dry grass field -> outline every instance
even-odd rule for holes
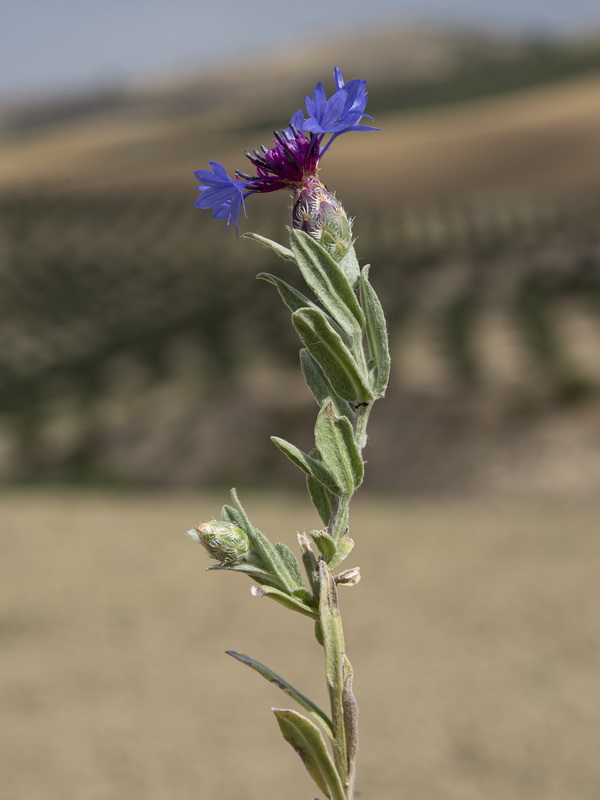
[[[287,704],[276,688],[222,654],[226,648],[235,648],[262,660],[318,700],[324,701],[319,650],[306,620],[249,595],[250,583],[241,576],[203,572],[206,555],[182,534],[191,524],[216,514],[225,496],[94,494],[24,491],[3,493],[0,508],[2,579],[0,586],[0,771],[3,797],[12,800],[240,800],[312,800],[316,793],[293,752],[280,738],[268,707]],[[362,800],[597,800],[600,781],[599,607],[600,503],[532,503],[447,499],[396,500],[358,497],[352,526],[358,545],[349,563],[363,568],[363,582],[342,596],[349,653],[356,669],[362,724],[359,789]],[[295,530],[315,524],[302,498],[241,493],[248,512],[265,533],[292,544]]]

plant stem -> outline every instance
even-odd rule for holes
[[[327,682],[330,696],[331,716],[334,736],[333,743],[334,757],[337,769],[346,791],[346,800],[352,800],[354,789],[354,780],[358,730],[357,721],[358,714],[356,701],[352,691],[352,668],[346,655],[342,622],[337,595],[336,584],[325,562],[321,560],[319,564],[320,584],[320,623],[323,636]]]

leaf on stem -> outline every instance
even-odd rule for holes
[[[278,255],[286,260],[295,261],[294,256],[291,250],[275,241],[269,239],[258,234],[249,232],[242,235],[244,236],[242,237],[251,239],[273,250]]]
[[[224,505],[221,510],[221,519],[224,521],[230,522],[235,525],[237,525],[245,529],[246,528],[239,513],[235,509],[228,505]]]
[[[336,416],[332,401],[328,400],[322,407],[317,417],[315,428],[315,441],[324,463],[334,476],[338,485],[342,488],[343,493],[350,496],[361,483],[364,475],[364,465],[356,443],[352,426],[347,417]]]
[[[338,262],[340,267],[349,280],[350,284],[354,287],[359,279],[360,269],[356,255],[354,246],[351,246],[344,256]]]
[[[257,275],[257,279],[263,280],[274,285],[277,289],[283,301],[289,310],[293,312],[301,308],[309,307],[318,309],[319,307],[308,298],[289,284],[278,277],[269,273],[261,273]]]
[[[337,416],[346,416],[352,423],[357,415],[349,402],[338,397],[336,397],[320,366],[310,354],[306,348],[300,349],[300,356],[301,368],[308,387],[319,405],[320,407],[329,399],[333,402]]]
[[[274,587],[263,585],[251,587],[251,593],[257,597],[267,596],[284,606],[290,609],[298,612],[313,619],[318,619],[318,613],[303,601],[297,597],[286,593]]]
[[[299,713],[288,709],[274,709],[273,710],[283,736],[299,755],[309,773],[319,788],[332,800],[346,800],[346,795],[339,775],[328,751],[325,742],[321,733],[315,724]]]
[[[278,550],[263,533],[252,525],[238,498],[236,490],[232,488],[231,495],[240,525],[248,535],[251,543],[248,561],[257,558],[261,565],[271,577],[271,581],[282,590],[290,594],[295,590],[302,587],[302,582],[298,583],[288,569]]]
[[[357,363],[349,349],[321,311],[309,308],[302,308],[292,314],[292,321],[305,347],[321,368],[335,395],[350,402],[370,402],[374,397],[369,384],[369,380]]]
[[[324,307],[339,324],[350,339],[359,334],[364,324],[364,316],[350,283],[341,268],[320,244],[308,234],[299,230],[291,230],[290,239],[292,252],[306,282]]]
[[[307,487],[311,501],[325,526],[329,525],[331,519],[334,511],[335,503],[335,495],[330,491],[321,483],[307,474]],[[310,454],[314,457],[315,449]]]
[[[341,564],[350,553],[354,547],[354,540],[352,539],[345,533],[336,541],[337,549],[337,553],[329,563],[328,561],[328,565],[331,570],[336,568],[340,564]]]
[[[312,718],[321,724],[330,739],[333,735],[331,721],[324,711],[305,695],[280,676],[265,665],[246,655],[235,651],[228,650],[226,653],[239,661],[255,670],[267,680],[273,683],[302,706],[308,712]]]
[[[328,563],[335,557],[337,550],[337,545],[334,539],[324,531],[317,530],[313,530],[308,533],[313,540],[326,562]]]
[[[302,576],[297,558],[288,546],[280,542],[276,542],[274,546],[281,558],[290,574],[299,587],[303,587],[303,581]]]
[[[273,436],[271,440],[295,465],[335,494],[339,493],[339,488],[333,475],[321,462],[305,453],[293,445],[282,438]]]
[[[377,397],[382,396],[386,389],[389,378],[390,368],[390,357],[388,343],[388,335],[386,322],[382,306],[376,293],[368,281],[369,267],[367,264],[362,271],[360,279],[360,296],[366,322],[366,332],[370,355],[373,360],[375,367],[374,374],[371,380],[373,391]]]
[[[218,564],[207,567],[207,571],[221,570],[222,571],[233,571],[246,574],[254,580],[274,588],[279,588],[280,584],[275,582],[269,572],[265,570],[248,563],[238,563],[234,564]]]

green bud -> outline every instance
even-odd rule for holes
[[[329,254],[338,264],[348,252],[353,245],[351,223],[338,199],[316,178],[310,178],[300,190],[295,192],[292,213],[292,220],[293,228],[305,231],[315,239]]]
[[[194,527],[186,533],[196,542],[202,544],[211,557],[223,564],[233,564],[243,560],[249,549],[249,541],[245,532],[239,527],[229,522],[213,520]]]

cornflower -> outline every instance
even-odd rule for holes
[[[363,117],[372,118],[364,112],[367,102],[366,81],[357,79],[345,83],[338,67],[333,71],[336,90],[328,99],[322,82],[318,82],[311,97],[305,97],[306,117],[300,109],[293,115],[287,128],[274,132],[273,146],[244,152],[255,169],[254,175],[238,170],[230,177],[220,162],[208,162],[212,170],[199,170],[194,173],[200,184],[198,188],[201,193],[195,204],[199,209],[214,209],[213,219],[227,219],[227,228],[233,222],[237,233],[240,210],[246,215],[245,201],[250,195],[273,192],[283,189],[290,191],[296,202],[301,196],[305,202],[308,190],[308,205],[315,205],[314,198],[325,197],[330,205],[336,206],[336,202],[318,178],[319,162],[338,136],[346,132],[379,130],[372,126],[361,124]],[[304,220],[304,211],[294,212],[294,219]]]
[[[302,707],[309,717],[291,708],[272,708],[284,739],[294,748],[321,792],[330,800],[353,800],[358,744],[358,710],[352,687],[353,672],[346,650],[337,587],[353,586],[361,579],[358,566],[335,573],[355,545],[349,534],[350,500],[363,481],[364,465],[362,454],[367,442],[367,424],[373,403],[385,394],[390,368],[387,331],[382,306],[369,279],[369,266],[360,267],[353,245],[351,224],[341,204],[319,179],[319,163],[336,138],[346,132],[378,130],[362,123],[367,100],[365,80],[344,81],[339,68],[334,69],[335,92],[328,98],[321,82],[306,100],[306,113],[297,110],[284,130],[275,131],[273,145],[245,152],[254,169],[252,174],[237,170],[231,177],[220,162],[210,162],[210,169],[195,172],[201,184],[197,207],[213,210],[213,217],[238,226],[239,215],[249,195],[290,190],[293,201],[289,248],[255,233],[246,235],[295,264],[314,300],[272,273],[261,272],[258,277],[274,285],[291,313],[291,321],[301,342],[300,360],[303,377],[319,408],[315,425],[315,447],[307,453],[279,436],[270,437],[279,450],[304,473],[310,499],[324,527],[298,534],[299,557],[284,543],[274,541],[253,526],[234,489],[231,493],[232,504],[221,507],[221,518],[195,525],[187,532],[216,562],[207,569],[236,571],[247,575],[255,584],[250,591],[254,597],[268,597],[311,620],[318,643],[323,648],[330,707],[329,714],[289,682],[255,658],[230,649],[227,653],[275,684]]]

